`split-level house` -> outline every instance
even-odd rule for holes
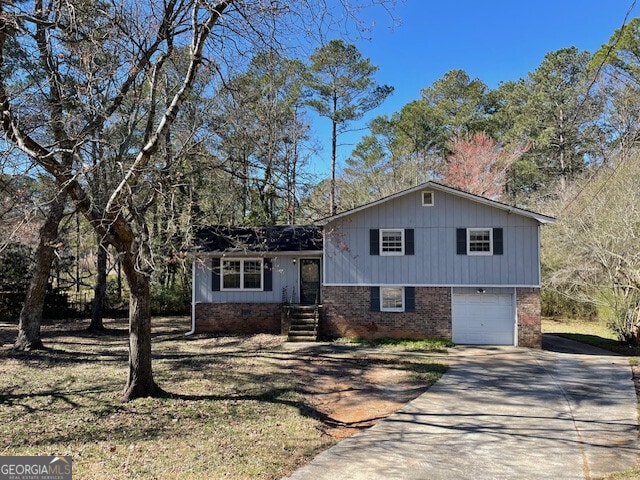
[[[309,305],[315,319],[314,331],[322,338],[350,337],[443,338],[458,344],[480,344],[540,347],[540,226],[555,221],[550,217],[474,195],[433,182],[429,182],[325,219],[313,225],[248,228],[214,227],[201,231],[194,257],[192,332],[241,333],[288,333],[299,305]]]

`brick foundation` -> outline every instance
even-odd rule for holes
[[[541,311],[540,288],[517,288],[516,293],[518,328],[518,346],[536,348],[541,348]]]
[[[352,337],[356,336],[368,339],[388,337],[417,339],[426,338],[439,338],[452,340],[451,291],[450,287],[415,287],[416,312],[388,312],[370,311],[370,287],[349,287],[322,287],[323,305],[320,330],[321,338]],[[281,334],[281,304],[233,303],[198,303],[196,307],[196,331],[226,334],[245,334],[260,333]],[[540,292],[539,288],[517,288],[516,293],[518,328],[518,347],[541,348],[541,315]]]
[[[370,311],[370,287],[322,287],[323,309],[320,335],[325,338],[350,337],[356,336],[368,339],[388,337],[413,339],[434,338],[451,339],[451,289],[447,287],[416,287],[415,294],[416,312],[390,312]]]
[[[226,334],[251,334],[258,333],[281,334],[281,304],[265,303],[199,303],[195,305],[196,332],[208,332]]]

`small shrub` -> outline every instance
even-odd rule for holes
[[[421,350],[428,351],[441,350],[446,348],[453,347],[453,343],[449,341],[440,339],[423,339],[419,340],[409,339],[383,338],[376,339],[366,342],[369,345],[377,347],[383,347],[400,348],[408,350]]]
[[[635,309],[626,309],[616,312],[612,320],[607,322],[607,326],[616,336],[619,341],[627,345],[638,345],[639,341],[638,334],[638,329],[640,326],[640,322],[638,316],[638,310],[634,308]]]
[[[542,316],[546,317],[567,318],[574,318],[595,319],[598,315],[597,308],[591,303],[580,301],[566,295],[556,290],[546,289],[541,290],[541,304]]]
[[[191,307],[191,294],[190,290],[179,285],[174,285],[170,287],[163,287],[157,284],[152,287],[152,310],[154,314],[165,315],[180,315],[189,314]]]
[[[122,282],[120,287],[117,277],[108,277],[107,280],[106,293],[104,303],[105,310],[112,311],[119,311],[128,309],[129,303],[129,291],[126,285],[126,282]]]
[[[19,244],[10,244],[0,251],[0,271],[2,274],[0,277],[0,318],[7,319],[17,318],[24,302],[31,275],[30,271],[32,259],[32,252],[30,248]]]
[[[45,297],[45,301],[43,307],[43,316],[47,318],[54,318],[58,319],[76,316],[77,312],[73,309],[69,301],[69,296],[64,290],[57,288],[53,288],[49,284]]]
[[[394,348],[406,350],[427,351],[438,351],[455,346],[451,341],[440,339],[423,339],[419,340],[409,339],[402,339],[386,337],[377,339],[367,340],[361,337],[346,337],[338,340],[339,343],[346,343],[357,344],[370,347],[383,348]]]

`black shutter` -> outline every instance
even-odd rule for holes
[[[214,258],[212,261],[212,291],[220,291],[221,283],[221,274],[220,276],[221,260],[218,258]]]
[[[380,287],[370,287],[370,311],[380,311]]]
[[[504,251],[503,232],[503,228],[493,228],[493,255],[503,255]]]
[[[273,280],[272,259],[266,257],[263,261],[263,266],[264,272],[263,270],[264,284],[264,291],[272,291],[273,286],[272,283]]]
[[[467,232],[465,228],[457,228],[456,231],[456,235],[457,255],[467,255]]]
[[[377,229],[370,229],[370,255],[379,255],[379,230]]]
[[[415,253],[414,242],[414,230],[412,229],[405,229],[404,235],[405,243],[405,255],[414,255]]]
[[[405,287],[404,289],[405,301],[405,312],[414,312],[415,310],[415,287]]]

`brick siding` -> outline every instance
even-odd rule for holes
[[[518,327],[518,346],[536,348],[541,348],[541,311],[540,288],[517,288],[516,294]]]
[[[281,326],[281,304],[267,303],[198,303],[195,308],[196,332],[208,332],[226,334],[248,334],[261,333],[280,334]]]
[[[436,338],[451,339],[451,289],[447,287],[415,287],[415,304],[416,308],[414,312],[390,312],[370,311],[370,288],[357,286],[341,287],[326,287],[322,287],[323,308],[320,335],[325,338],[350,337],[356,336],[368,339],[388,337],[417,339],[426,338]]]
[[[368,339],[388,337],[417,339],[424,338],[440,338],[450,340],[452,336],[451,303],[451,289],[447,287],[415,287],[415,312],[390,312],[370,311],[370,287],[353,286],[349,287],[322,287],[323,305],[320,332],[322,338],[352,337],[356,336]],[[226,334],[281,333],[281,304],[262,303],[197,303],[196,308],[196,331]],[[541,315],[540,292],[539,288],[517,288],[516,293],[518,328],[518,345],[522,347],[541,348]]]

